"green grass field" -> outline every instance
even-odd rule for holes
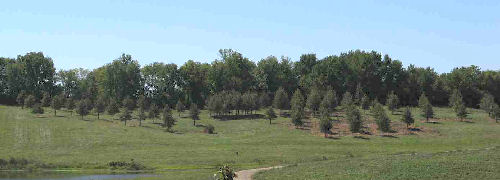
[[[187,118],[177,118],[177,112],[173,115],[179,120],[174,127],[174,133],[169,133],[149,120],[143,123],[143,127],[139,127],[137,122],[129,122],[126,128],[123,123],[108,115],[102,115],[99,121],[95,115],[86,116],[82,121],[78,115],[58,110],[58,117],[54,117],[51,109],[46,109],[46,113],[40,116],[31,114],[29,110],[11,106],[0,106],[0,158],[17,157],[52,164],[59,169],[95,170],[108,168],[107,163],[111,161],[128,161],[132,159],[156,170],[161,176],[146,179],[211,179],[217,167],[223,164],[229,164],[237,170],[278,165],[284,165],[288,167],[257,174],[255,179],[329,179],[333,178],[372,179],[384,179],[459,178],[483,177],[487,179],[500,178],[499,164],[500,152],[497,148],[487,150],[467,151],[471,149],[482,149],[500,146],[500,124],[488,118],[486,114],[479,110],[468,109],[471,113],[467,122],[459,122],[449,108],[435,108],[438,124],[420,122],[424,120],[418,115],[418,109],[413,109],[416,122],[415,126],[430,132],[411,135],[398,134],[394,136],[384,137],[379,134],[368,135],[359,138],[349,135],[333,138],[324,138],[307,130],[296,129],[291,126],[288,118],[277,118],[271,126],[265,119],[252,119],[221,121],[210,118],[207,112],[203,111],[197,124],[201,125],[214,124],[216,134],[204,134],[202,126],[194,127],[191,120]],[[402,125],[400,121],[400,115],[390,115],[394,126]],[[464,152],[443,153],[460,149]]]

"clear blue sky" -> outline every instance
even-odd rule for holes
[[[143,65],[157,61],[182,65],[186,61],[190,59],[203,62],[210,62],[218,57],[218,49],[225,48],[235,49],[255,62],[270,55],[280,56],[285,55],[296,61],[302,53],[316,53],[320,58],[354,49],[375,50],[403,61],[404,65],[431,66],[439,72],[448,72],[454,67],[476,64],[483,69],[500,70],[500,0],[484,1],[451,1],[447,0],[433,1],[398,0],[392,1],[381,0],[375,1],[293,1],[289,0],[275,1],[185,1],[129,1],[125,0],[111,1],[92,0],[82,1],[31,1],[14,0],[0,2],[0,56],[12,57],[32,51],[42,51],[54,60],[56,68],[63,69],[82,67],[92,69],[110,62],[122,53],[129,53]]]

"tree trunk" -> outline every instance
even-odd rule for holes
[[[54,116],[56,116],[56,110],[54,108]]]
[[[124,121],[126,127],[127,124],[127,120]]]
[[[193,126],[196,126],[196,123],[194,122],[196,122],[193,118]]]
[[[83,115],[81,115],[81,120],[83,120]]]
[[[139,124],[140,122],[139,126],[142,126],[142,121],[143,120],[139,119]]]
[[[327,133],[325,131],[324,136],[326,139],[327,137]]]
[[[97,113],[98,119],[99,121],[100,118],[100,113],[99,112]]]
[[[269,120],[269,124],[273,124],[271,122],[271,117]]]

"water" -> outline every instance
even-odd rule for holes
[[[0,172],[0,180],[112,180],[133,179],[143,177],[147,177],[158,176],[153,174],[88,174],[69,172],[25,172],[21,171],[17,172],[13,172],[11,171],[7,172],[3,171],[5,172]]]

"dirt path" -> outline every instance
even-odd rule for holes
[[[276,168],[281,168],[284,166],[272,166],[274,167],[261,168],[245,170],[240,171],[236,172],[237,176],[235,179],[236,180],[252,180],[252,176],[256,173],[260,171],[264,171]]]

